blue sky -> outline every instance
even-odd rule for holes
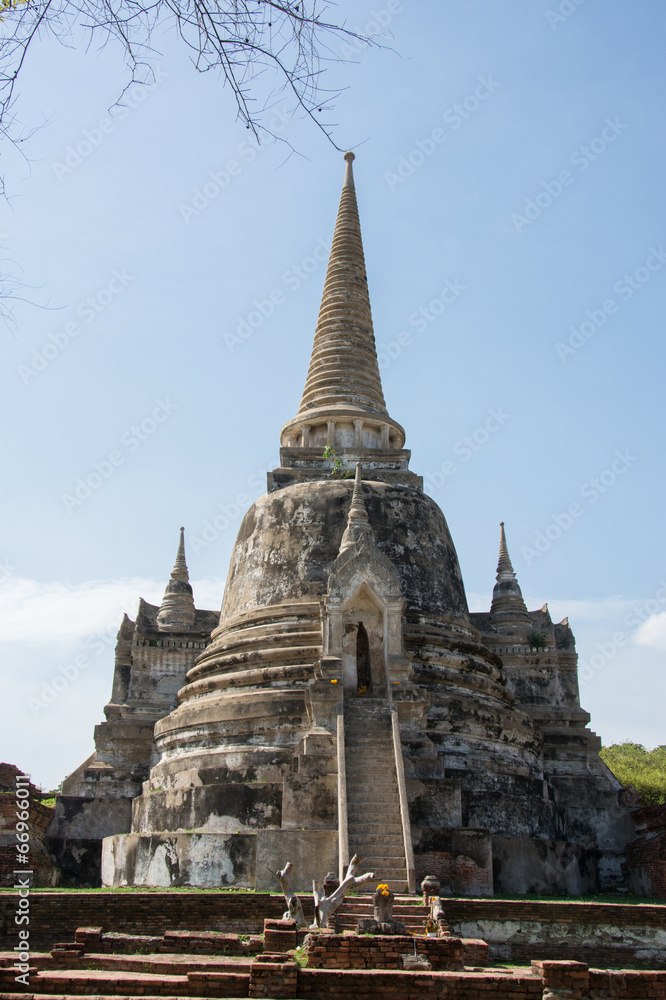
[[[388,410],[406,428],[412,463],[449,519],[472,609],[487,609],[494,580],[500,519],[505,521],[512,560],[530,608],[548,602],[555,621],[568,614],[586,670],[580,698],[605,744],[628,738],[652,746],[665,742],[666,560],[664,555],[663,330],[666,248],[663,184],[666,10],[657,0],[630,6],[618,0],[379,2],[332,7],[354,29],[383,35],[384,49],[333,47],[323,80],[339,97],[328,117],[338,147],[352,147],[376,333]],[[4,253],[38,305],[17,305],[15,329],[2,329],[3,469],[0,616],[4,700],[0,755],[52,787],[87,756],[111,688],[113,636],[122,610],[134,615],[139,596],[157,602],[164,590],[183,523],[197,606],[218,607],[243,506],[262,492],[265,471],[278,465],[279,427],[296,413],[305,377],[325,271],[321,258],[332,233],[344,166],[341,155],[279,95],[268,113],[279,138],[254,147],[219,79],[196,74],[169,32],[155,42],[155,85],[131,89],[114,109],[126,80],[120,52],[110,48],[87,53],[44,42],[27,62],[18,110],[26,125],[42,123],[20,155],[7,146],[2,159],[10,196],[0,223]],[[79,666],[46,709],[34,704],[78,656]],[[100,483],[77,503],[76,484],[97,472]]]

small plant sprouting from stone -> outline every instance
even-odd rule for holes
[[[547,635],[533,630],[527,637],[527,642],[530,647],[538,650],[547,648]]]
[[[347,467],[344,460],[336,456],[334,448],[329,442],[323,450],[322,457],[326,459],[334,459],[333,467],[331,473],[331,477],[344,479],[353,478],[354,472]]]
[[[293,956],[298,965],[302,968],[307,967],[308,961],[308,957],[307,953],[305,949],[301,944],[293,951]]]

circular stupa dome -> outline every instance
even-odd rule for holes
[[[353,486],[353,480],[325,480],[295,484],[262,496],[248,510],[240,528],[231,559],[222,608],[220,625],[231,618],[277,604],[318,601],[326,592],[329,572],[338,552],[347,521]],[[408,612],[468,620],[468,610],[456,552],[443,513],[432,499],[415,488],[378,482],[363,481],[362,496],[377,545],[395,565]]]

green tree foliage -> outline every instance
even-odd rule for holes
[[[602,748],[600,755],[623,786],[632,786],[639,793],[642,806],[666,804],[666,745],[659,746],[652,750],[648,750],[642,745],[627,741]]]

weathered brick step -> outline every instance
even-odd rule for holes
[[[391,863],[387,864],[380,863],[377,857],[370,856],[364,860],[363,867],[364,871],[372,871],[376,875],[380,870],[385,872],[392,871],[400,873],[406,870],[404,858],[400,861],[399,859],[391,859]]]
[[[61,997],[65,994],[98,996],[104,994],[127,997],[148,994],[163,996],[230,997],[236,998],[247,997],[249,993],[249,973],[194,973],[190,975],[158,975],[119,971],[73,970],[69,969],[38,973],[30,979],[30,991],[36,994],[54,994]]]
[[[370,788],[354,786],[348,797],[348,804],[363,805],[377,804],[386,808],[386,806],[399,808],[399,793],[397,787],[393,787],[385,785],[376,794],[382,796],[383,800],[379,800],[375,795],[371,794]]]
[[[397,791],[397,780],[389,773],[381,773],[377,776],[377,780],[373,782],[365,766],[361,764],[352,764],[346,768],[348,782],[353,781],[353,791],[358,792],[370,793],[374,789],[379,792]]]
[[[347,747],[346,762],[351,767],[363,767],[366,774],[372,773],[370,769],[385,766],[392,769],[391,774],[393,774],[395,766],[393,755],[387,753],[384,749],[377,747],[371,749],[367,749],[357,746]],[[380,771],[373,772],[380,776]]]
[[[377,793],[372,796],[372,803],[379,806],[391,804],[396,801],[397,787],[395,793],[389,789]],[[354,788],[354,789],[348,789],[348,806],[360,804],[368,804],[369,800],[365,797],[366,792],[362,790]]]
[[[352,698],[346,700],[344,706],[345,714],[348,712],[364,712],[370,710],[381,711],[388,715],[389,711],[386,701],[380,698],[375,698],[363,696],[356,699]]]
[[[345,730],[346,734],[352,737],[367,736],[380,737],[386,740],[392,740],[392,735],[390,722],[372,717],[360,717],[349,719],[345,718]]]
[[[394,803],[399,804],[399,793],[397,784],[391,784],[383,781],[376,790],[374,794],[370,786],[362,785],[355,781],[353,775],[347,774],[348,792],[348,802],[361,803],[366,804],[372,802],[378,802],[384,804]]]
[[[373,911],[371,907],[368,911],[359,914],[339,915],[337,919],[337,926],[343,930],[355,930],[360,919],[373,916]],[[394,911],[393,915],[395,920],[402,922],[408,930],[413,932],[424,931],[425,918],[418,920],[398,914]]]
[[[369,760],[357,755],[347,761],[346,769],[348,780],[352,780],[361,789],[370,790],[376,787],[397,788],[397,783],[395,775],[395,769],[392,761]],[[377,781],[372,781],[375,776]]]
[[[375,834],[382,835],[396,834],[399,835],[402,833],[402,825],[398,822],[382,822],[378,829],[378,823],[363,823],[355,822],[353,825],[353,833],[356,839],[367,834],[371,836]],[[352,829],[349,830],[350,839],[352,835]],[[378,833],[381,829],[381,834]]]
[[[404,851],[397,851],[393,854],[387,854],[385,850],[380,854],[373,855],[369,860],[375,865],[390,868],[393,867],[405,868],[405,862]],[[362,868],[370,867],[372,866],[365,863],[369,859],[364,858]]]
[[[370,823],[348,822],[348,836],[350,844],[359,844],[364,843],[368,846],[373,845],[389,844],[393,845],[402,844],[402,826],[398,823],[397,819],[389,828],[382,823]]]
[[[363,816],[366,815],[365,823],[371,823],[373,828],[379,832],[383,832],[382,827],[387,823],[401,824],[400,810],[398,800],[394,803],[387,802],[375,803],[371,800],[364,802],[356,801],[348,804],[348,813],[354,816],[354,824],[364,822]]]
[[[407,880],[407,874],[404,866],[399,868],[383,868],[376,866],[372,869],[377,883],[399,883],[402,889],[406,886]]]
[[[391,736],[390,724],[382,721],[377,721],[371,718],[368,719],[359,717],[357,720],[346,720],[345,725],[345,733],[347,737],[354,739],[364,738],[368,737],[377,739],[390,740]]]
[[[190,955],[181,953],[136,955],[118,955],[99,953],[86,953],[84,958],[85,964],[93,964],[97,970],[118,971],[127,971],[141,973],[186,975],[191,972],[211,972],[248,973],[252,958],[246,957],[231,958],[227,956],[207,955]]]
[[[372,720],[360,719],[356,722],[347,722],[345,726],[345,731],[346,743],[353,741],[360,741],[369,740],[380,741],[384,744],[392,747],[392,733],[389,724],[377,724],[372,722]]]
[[[373,909],[372,897],[366,897],[367,901],[363,902],[355,897],[347,897],[337,912],[342,915],[359,916],[366,914],[371,914]],[[415,905],[403,904],[394,901],[393,912],[401,917],[399,919],[408,918],[423,920],[429,916],[429,909],[419,904]]]
[[[377,796],[382,795],[390,795],[394,800],[398,793],[398,782],[393,779],[379,778],[374,783],[367,779],[366,775],[360,774],[357,776],[351,775],[348,770],[347,775],[347,801],[354,799],[357,801],[361,800],[367,802],[370,798],[374,801],[378,801]]]
[[[364,858],[372,852],[375,856],[379,856],[385,853],[381,848],[389,847],[394,848],[399,848],[403,843],[402,836],[388,834],[363,837],[352,835],[350,830],[349,842],[349,846],[352,853],[360,853]]]

